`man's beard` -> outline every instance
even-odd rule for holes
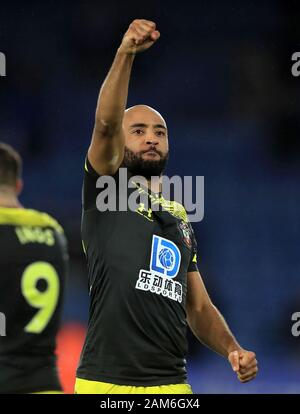
[[[160,176],[164,170],[167,164],[169,156],[168,152],[164,157],[161,151],[159,151],[154,147],[152,147],[146,151],[142,151],[136,154],[126,147],[125,148],[124,158],[120,168],[127,168],[132,175],[137,176],[137,175],[142,176],[149,180],[152,177],[156,176]],[[157,153],[161,158],[158,160],[143,160],[142,155],[148,151],[152,151]]]

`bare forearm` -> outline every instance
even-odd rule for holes
[[[231,351],[242,349],[231,332],[224,318],[215,306],[211,304],[208,304],[198,311],[195,310],[189,314],[188,323],[195,336],[205,345],[221,355],[227,358]]]
[[[108,134],[114,134],[122,125],[122,121],[127,102],[129,82],[130,78],[133,61],[135,55],[133,54],[124,53],[119,49],[116,55],[112,66],[101,88],[97,104],[95,126],[97,130],[105,135]]]
[[[95,117],[95,123],[92,136],[91,144],[88,150],[88,158],[95,171],[100,175],[114,175],[120,166],[124,157],[125,145],[125,137],[123,120],[127,103],[128,91],[132,67],[135,55],[150,48],[160,36],[159,32],[155,30],[156,26],[154,22],[149,21],[142,19],[137,19],[132,22],[124,35],[120,46],[117,52],[110,70],[101,88],[98,101]]]

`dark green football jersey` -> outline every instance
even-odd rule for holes
[[[128,189],[128,197],[138,188],[140,202],[136,211],[99,211],[97,207],[102,201],[96,197],[103,194],[96,186],[98,176],[87,160],[85,167],[83,198],[82,238],[87,260],[89,289],[90,293],[90,314],[87,334],[77,373],[79,378],[123,385],[151,386],[186,382],[186,363],[185,359],[187,350],[186,331],[186,313],[185,308],[187,285],[187,272],[197,270],[196,257],[196,241],[185,210],[182,205],[175,202],[167,201],[159,194],[149,193],[147,189],[137,185],[135,189]],[[115,177],[118,206],[120,199],[119,192],[120,184],[118,171]],[[159,211],[154,211],[153,206],[159,204]]]
[[[56,221],[46,214],[34,210],[10,208],[0,208],[0,313],[5,316],[5,330],[0,337],[0,393],[29,393],[50,390],[61,390],[56,368],[55,345],[55,339],[59,327],[67,261],[67,251],[66,240],[62,229]]]

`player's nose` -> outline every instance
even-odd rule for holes
[[[149,145],[158,145],[159,141],[157,137],[156,136],[151,134],[152,135],[148,135],[146,138],[146,144]]]

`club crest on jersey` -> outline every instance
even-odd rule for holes
[[[179,227],[183,236],[183,240],[185,244],[186,244],[188,248],[191,248],[192,246],[191,232],[189,226],[186,222],[182,221],[179,223]]]
[[[150,270],[140,270],[138,280],[135,287],[140,290],[149,291],[156,294],[160,294],[171,299],[182,303],[182,286],[178,281],[173,280],[177,275],[179,271],[181,260],[181,254],[176,244],[169,240],[159,236],[153,235],[150,264]]]

